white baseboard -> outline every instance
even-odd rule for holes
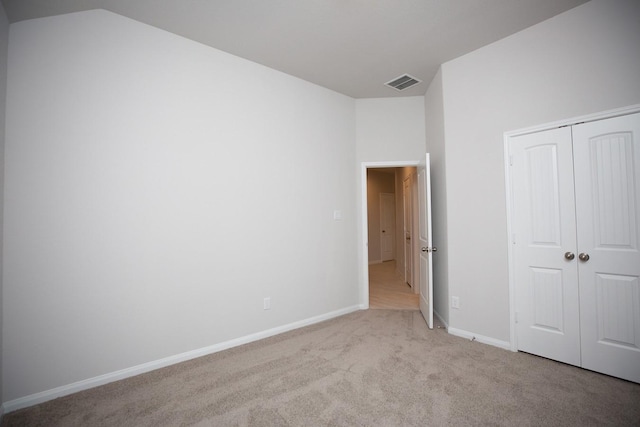
[[[138,375],[189,360],[214,353],[276,335],[344,315],[363,309],[360,305],[345,308],[281,326],[231,340],[146,363],[73,383],[5,402],[1,407],[1,413],[7,413],[54,399],[60,397]]]
[[[467,331],[455,328],[448,327],[447,329],[450,334],[460,337],[472,340],[478,341],[478,342],[498,347],[507,350],[511,351],[511,345],[509,342],[496,339],[477,334]]]

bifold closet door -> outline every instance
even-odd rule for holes
[[[577,256],[579,276],[581,348],[582,367],[636,382],[640,382],[640,200],[640,113],[572,126],[573,140],[578,251]]]
[[[510,140],[512,201],[513,210],[511,243],[514,249],[515,302],[517,346],[519,350],[575,365],[581,366],[580,349],[579,301],[576,242],[576,232],[571,129],[567,127],[515,137]]]

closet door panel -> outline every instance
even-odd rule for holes
[[[580,318],[582,361],[583,367],[640,383],[640,249],[639,216],[640,198],[640,114],[625,116],[577,125],[572,128],[573,138],[578,246],[578,252],[583,255],[579,261]]]
[[[580,347],[577,272],[577,254],[572,260],[564,254],[575,252],[576,236],[571,131],[568,127],[538,133],[513,137],[510,142],[510,153],[512,157],[511,177],[513,210],[513,235],[515,278],[516,285],[515,294],[517,322],[517,346],[519,350],[580,366]]]

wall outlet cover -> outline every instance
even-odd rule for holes
[[[452,308],[459,309],[459,297],[455,296],[453,296],[451,302]]]

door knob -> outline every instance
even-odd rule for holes
[[[437,252],[437,247],[433,247],[432,250],[432,252]]]
[[[588,254],[584,253],[580,253],[578,257],[581,261],[585,262],[589,260],[590,256]]]
[[[564,255],[564,257],[568,260],[573,260],[575,258],[575,254],[571,252],[566,252]]]
[[[429,248],[425,247],[422,247],[421,250],[423,252],[429,252]]]

